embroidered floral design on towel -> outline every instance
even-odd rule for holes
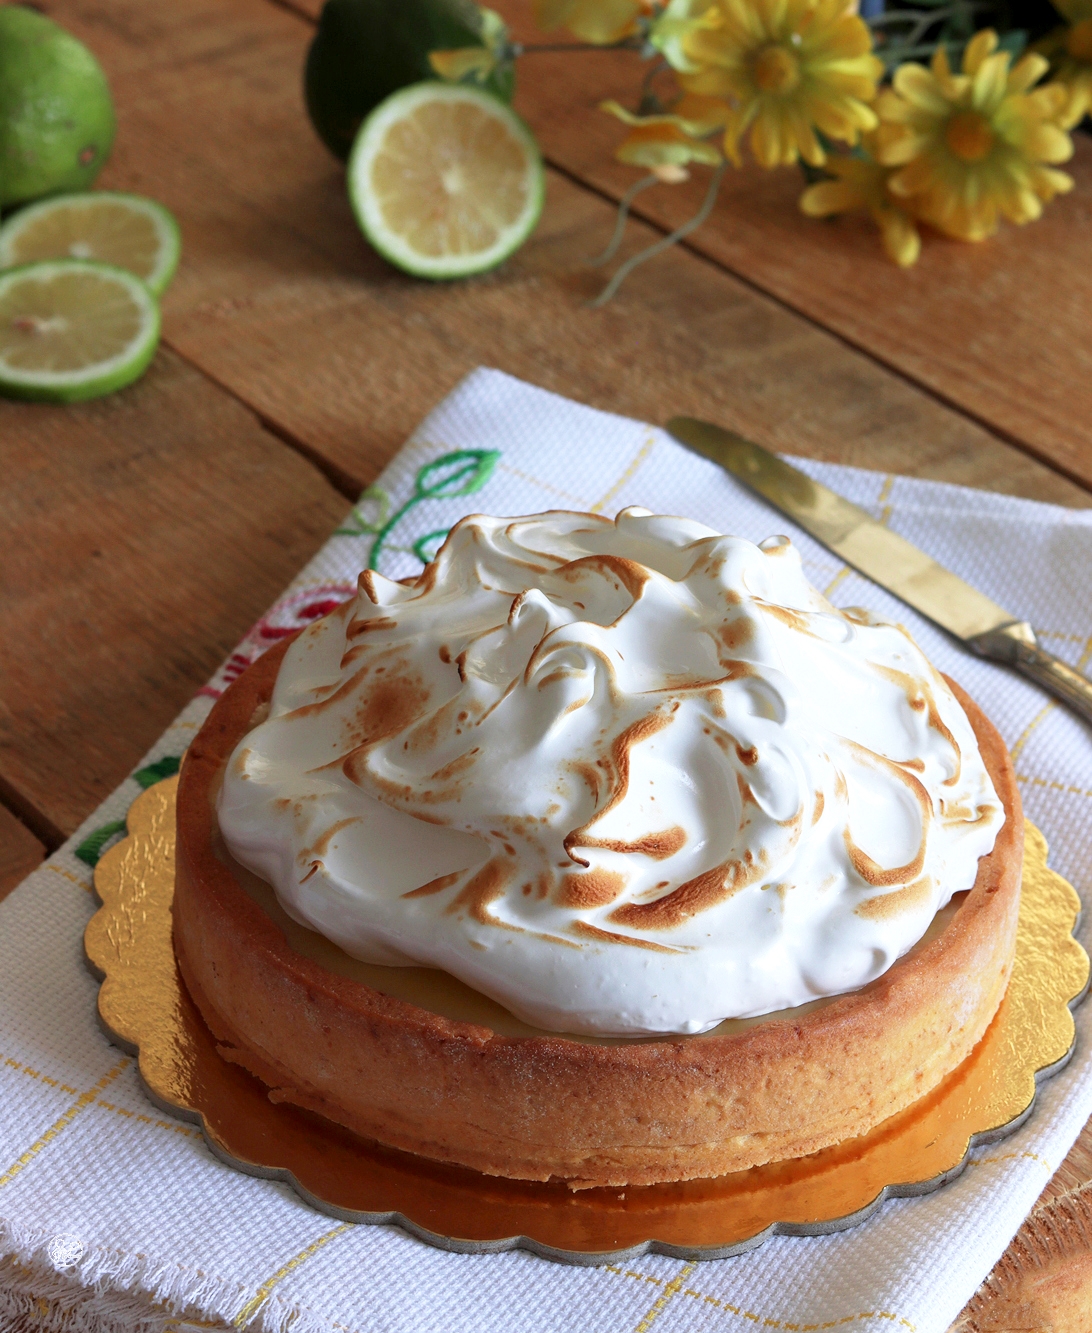
[[[378,570],[380,556],[393,531],[413,507],[425,500],[453,499],[466,496],[482,489],[491,477],[500,453],[494,450],[458,450],[435,459],[421,467],[416,474],[413,493],[392,515],[390,496],[379,486],[370,486],[363,492],[346,525],[336,530],[334,535],[356,537],[374,534],[368,561],[368,569]],[[415,539],[411,546],[394,548],[415,555],[424,566],[431,562],[450,529],[444,528],[423,534]],[[363,512],[361,506],[370,500],[378,507],[370,519]]]

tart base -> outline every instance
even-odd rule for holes
[[[215,1156],[246,1173],[286,1182],[309,1204],[347,1222],[399,1225],[427,1243],[461,1253],[527,1249],[547,1259],[578,1264],[617,1262],[651,1252],[692,1260],[724,1258],[750,1250],[774,1234],[826,1234],[863,1222],[889,1197],[928,1193],[962,1171],[969,1147],[1001,1138],[1022,1124],[1032,1110],[1037,1081],[1064,1065],[1073,1046],[1071,1009],[1088,985],[1088,957],[1071,934],[1081,904],[1071,886],[1046,867],[1046,843],[1028,824],[1016,957],[1012,980],[996,1017],[971,1057],[929,1096],[867,1135],[806,1157],[714,1179],[625,1189],[596,1188],[573,1194],[565,1186],[493,1178],[380,1147],[293,1105],[271,1103],[265,1086],[222,1056],[179,976],[171,946],[176,778],[144,791],[129,812],[129,836],[101,858],[95,883],[104,905],[90,922],[84,939],[90,966],[103,982],[98,1001],[100,1020],[110,1039],[139,1058],[140,1074],[151,1099],[165,1111],[200,1125]]]
[[[866,1133],[924,1097],[965,1060],[990,1024],[1008,984],[1015,949],[1023,834],[1019,793],[1008,754],[995,728],[955,685],[1008,818],[991,853],[980,861],[978,879],[940,936],[908,954],[870,985],[825,1004],[732,1033],[596,1044],[551,1034],[508,1038],[481,1024],[456,1021],[335,973],[294,950],[217,853],[212,797],[229,754],[268,703],[288,640],[284,640],[246,671],[220,699],[188,751],[180,774],[174,942],[183,977],[226,1058],[240,1064],[269,1087],[272,1100],[294,1103],[389,1147],[489,1174],[527,1180],[563,1180],[573,1189],[650,1184],[726,1175],[771,1161],[803,1156]]]

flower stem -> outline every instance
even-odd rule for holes
[[[596,257],[588,261],[591,266],[600,266],[612,260],[621,243],[632,202],[639,192],[659,182],[659,178],[652,172],[635,182],[625,193],[619,202],[618,212],[613,235],[605,250]]]
[[[532,44],[512,43],[507,50],[513,59],[529,54],[621,50],[644,50],[644,43],[642,39],[634,37],[628,37],[616,42],[608,43],[572,42]]]
[[[588,304],[592,308],[601,308],[610,301],[633,270],[684,238],[702,225],[712,211],[718,195],[721,182],[728,164],[725,160],[716,168],[713,174],[704,200],[697,213],[671,233],[627,260],[616,272],[600,295]]]

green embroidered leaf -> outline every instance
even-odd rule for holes
[[[102,826],[87,836],[74,851],[74,855],[93,868],[100,858],[107,843],[126,829],[126,820],[115,820]],[[134,772],[131,776],[144,790],[179,772],[181,756],[166,756]]]
[[[428,533],[418,538],[412,545],[412,553],[425,565],[429,564],[435,557],[440,547],[451,529],[443,529]]]
[[[157,761],[133,773],[133,778],[142,788],[146,789],[175,774],[180,770],[181,756],[165,756]]]
[[[420,499],[453,498],[470,494],[479,490],[488,482],[501,452],[492,450],[460,450],[441,457],[421,468],[416,478],[416,492]]]
[[[390,497],[379,487],[373,485],[363,491],[357,503],[346,520],[346,525],[335,530],[334,535],[357,536],[377,534],[386,526],[390,508]],[[369,520],[362,511],[361,506],[368,501],[375,501],[376,508],[374,516]]]
[[[92,832],[75,850],[74,855],[91,867],[95,866],[100,858],[107,842],[126,829],[126,822],[122,820],[115,820]]]
[[[467,495],[481,489],[489,479],[501,452],[490,450],[460,450],[443,456],[421,467],[416,476],[414,493],[376,530],[376,534],[369,557],[369,569],[378,570],[379,556],[393,530],[414,506],[427,499],[447,499]],[[432,532],[414,542],[413,549],[423,563],[429,563],[417,547],[428,549],[424,544],[438,536],[442,539],[447,533]]]

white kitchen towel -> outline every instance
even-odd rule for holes
[[[336,1224],[281,1185],[241,1175],[212,1157],[196,1129],[153,1108],[141,1091],[133,1061],[107,1043],[95,1023],[96,984],[83,965],[81,935],[94,909],[91,867],[141,788],[172,771],[217,691],[265,646],[348,596],[368,561],[393,578],[415,573],[457,517],[475,510],[510,515],[561,507],[607,513],[635,503],[757,540],[786,529],[800,545],[809,577],[838,605],[862,604],[906,624],[937,665],[958,678],[998,724],[1014,756],[1027,813],[1046,832],[1053,865],[1085,893],[1092,891],[1092,732],[1030,683],[975,657],[832,557],[719,469],[682,449],[655,427],[588,409],[491,370],[469,376],[426,420],[334,536],[144,761],[68,843],[0,905],[0,1257],[0,1328],[28,1305],[27,1292],[56,1295],[75,1327],[167,1329],[174,1310],[194,1320],[297,1333],[545,1333],[578,1329],[586,1333],[734,1333],[745,1329],[943,1332],[991,1268],[1092,1112],[1092,1002],[1077,1014],[1077,1052],[1067,1070],[1042,1087],[1036,1112],[1019,1134],[977,1153],[961,1178],[929,1197],[891,1202],[856,1229],[823,1238],[776,1238],[743,1257],[697,1264],[656,1256],[595,1268],[564,1267],[522,1252],[464,1257],[434,1249],[394,1228]],[[949,486],[800,460],[802,468],[862,505],[1035,627],[1047,647],[1082,670],[1092,653],[1092,514]],[[133,1301],[138,1292],[162,1303],[158,1310]]]

